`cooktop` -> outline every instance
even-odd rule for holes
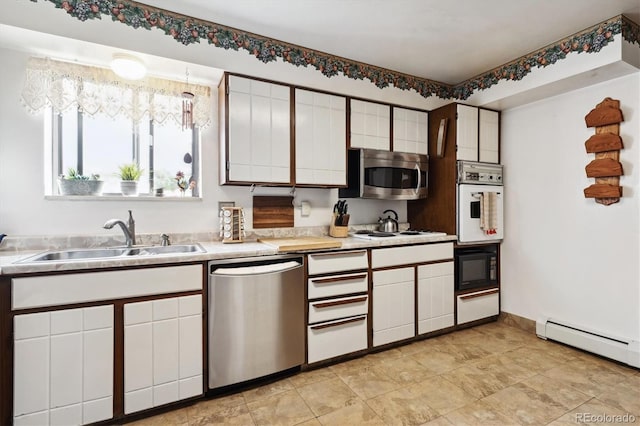
[[[370,239],[399,238],[405,238],[413,236],[443,236],[448,235],[444,232],[426,231],[410,230],[391,233],[391,232],[372,231],[366,230],[362,230],[354,232],[350,235],[357,238]]]

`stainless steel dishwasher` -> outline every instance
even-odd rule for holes
[[[300,255],[278,255],[209,262],[209,325],[208,336],[209,388],[214,389],[261,377],[302,365],[305,357],[304,276],[304,258]]]

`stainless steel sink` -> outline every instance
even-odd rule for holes
[[[163,255],[186,253],[203,253],[207,251],[199,244],[183,244],[181,245],[159,246],[135,247],[131,248],[121,247],[94,249],[80,249],[54,250],[40,253],[18,261],[15,263],[61,262],[70,261],[100,259],[112,259],[118,257],[128,257],[158,255]]]
[[[198,244],[184,244],[182,245],[154,246],[137,248],[132,248],[129,255],[155,255],[168,254],[191,253],[202,253],[207,252]]]

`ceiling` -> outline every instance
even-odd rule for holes
[[[640,0],[392,0],[214,0],[142,0],[141,3],[328,53],[404,73],[450,84],[456,84],[622,13],[636,23],[640,23]]]

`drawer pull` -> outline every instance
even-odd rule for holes
[[[366,278],[367,274],[361,274],[357,275],[353,275],[337,277],[323,278],[312,279],[311,281],[314,283],[319,284],[326,284],[338,282],[343,281],[356,280]]]
[[[362,317],[358,317],[350,318],[342,321],[326,324],[322,324],[309,327],[313,330],[318,330],[327,328],[334,327],[347,324],[361,321],[366,319],[366,316],[360,316]]]
[[[334,251],[336,252],[317,253],[309,255],[311,257],[322,257],[343,256],[359,256],[367,253],[365,252],[367,251],[346,251],[348,252],[340,251]]]
[[[356,303],[363,302],[367,300],[367,296],[362,296],[362,297],[347,299],[333,301],[311,304],[315,308],[324,308],[342,305],[344,305]]]
[[[499,289],[495,289],[495,290],[488,291],[480,293],[477,293],[461,296],[458,297],[462,300],[466,300],[481,297],[488,295],[499,293]]]

